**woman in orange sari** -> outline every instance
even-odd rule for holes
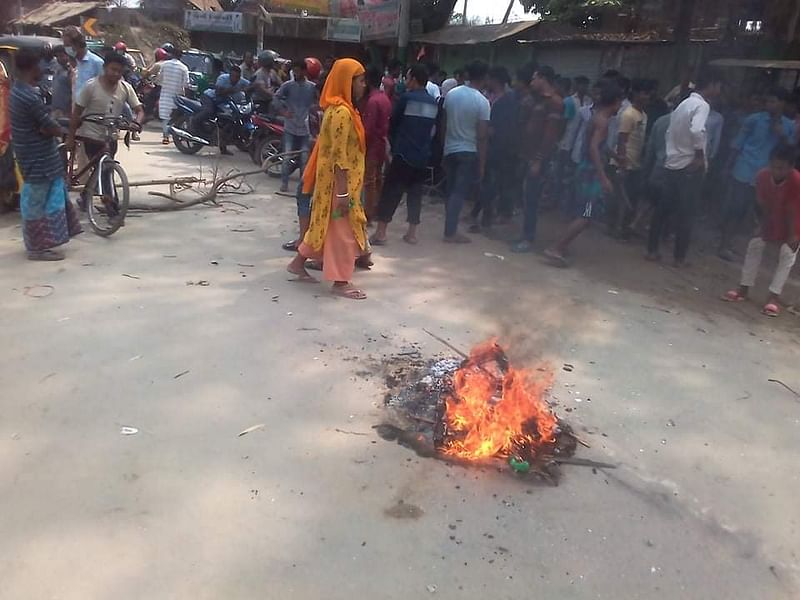
[[[333,282],[332,292],[349,299],[362,300],[367,296],[350,283],[355,261],[367,248],[365,228],[366,218],[360,199],[362,191],[365,165],[365,133],[361,118],[355,107],[365,90],[364,68],[358,61],[351,59],[340,59],[335,62],[326,80],[320,100],[324,115],[319,136],[303,176],[303,193],[313,193],[310,225],[296,256],[287,268],[297,281],[316,282],[305,269],[305,261],[311,258],[323,260],[323,279]]]

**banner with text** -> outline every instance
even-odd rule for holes
[[[361,24],[363,40],[373,40],[394,38],[398,36],[399,14],[399,0],[358,0],[357,16]]]
[[[304,10],[314,15],[326,16],[332,14],[339,16],[336,12],[331,12],[330,0],[269,0],[269,10],[273,12],[279,12],[274,9]]]
[[[203,31],[229,33],[245,33],[245,28],[244,23],[243,14],[239,12],[220,12],[189,10],[185,10],[185,29],[192,31]]]

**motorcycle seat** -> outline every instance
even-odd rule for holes
[[[176,100],[176,104],[180,105],[184,105],[195,112],[199,111],[201,108],[201,102],[198,100],[191,99],[187,97],[180,97]]]

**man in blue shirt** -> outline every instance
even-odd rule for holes
[[[426,91],[428,72],[424,65],[418,64],[409,69],[406,80],[406,92],[399,99],[395,106],[390,122],[389,137],[392,149],[392,160],[388,169],[378,207],[378,223],[376,232],[371,240],[373,245],[384,245],[387,237],[387,228],[404,194],[407,193],[407,212],[408,230],[402,239],[409,244],[417,244],[416,230],[420,220],[423,183],[427,175],[427,169],[431,155],[433,132],[438,114],[438,102]]]
[[[767,166],[771,152],[778,144],[785,143],[794,144],[796,138],[795,123],[783,114],[786,100],[790,97],[784,89],[776,88],[766,96],[765,110],[753,113],[744,119],[740,130],[732,145],[733,151],[731,159],[733,167],[729,184],[729,190],[723,210],[721,237],[718,256],[727,262],[734,259],[731,247],[733,235],[751,209],[757,211],[755,191],[755,179],[758,172]]]
[[[318,102],[318,96],[315,84],[307,79],[307,68],[305,59],[292,62],[292,69],[294,76],[294,80],[285,82],[274,95],[280,104],[280,109],[284,115],[284,123],[283,152],[292,152],[301,151],[298,157],[299,163],[299,171],[301,180],[308,154],[310,143],[309,112]],[[286,160],[282,162],[281,192],[288,192],[290,160]]]
[[[98,77],[103,73],[104,61],[99,56],[88,50],[85,37],[77,27],[73,26],[69,26],[65,30],[62,36],[64,48],[68,56],[75,60],[76,65],[73,83],[72,96],[73,100],[78,97],[88,81]]]
[[[487,234],[493,224],[497,207],[504,220],[510,219],[513,211],[514,195],[514,183],[516,178],[517,148],[517,141],[519,134],[519,104],[516,94],[508,88],[511,82],[509,73],[505,67],[496,66],[490,69],[487,82],[487,88],[494,99],[491,107],[486,168],[485,176],[481,185],[480,196],[473,209],[471,215],[474,221],[469,231],[477,232],[483,229]],[[479,225],[477,220],[482,210],[483,214]]]
[[[213,118],[216,114],[218,105],[225,99],[235,94],[247,91],[251,86],[251,82],[241,77],[241,69],[237,64],[230,68],[230,73],[223,73],[218,76],[214,87],[206,90],[200,98],[202,106],[201,110],[195,114],[192,120],[192,129],[195,129],[205,121]],[[219,148],[221,154],[226,155],[233,154],[227,149],[224,137],[220,131]]]

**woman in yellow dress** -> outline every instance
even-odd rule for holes
[[[365,165],[365,133],[361,118],[355,107],[365,91],[364,68],[358,61],[351,59],[340,59],[335,62],[325,82],[320,101],[324,114],[319,136],[303,176],[303,193],[313,193],[310,225],[296,256],[286,269],[299,281],[316,282],[305,269],[305,261],[311,258],[323,260],[323,279],[333,282],[332,292],[349,299],[362,300],[367,296],[350,283],[355,261],[368,248],[365,230],[366,218],[360,199],[362,191]]]

